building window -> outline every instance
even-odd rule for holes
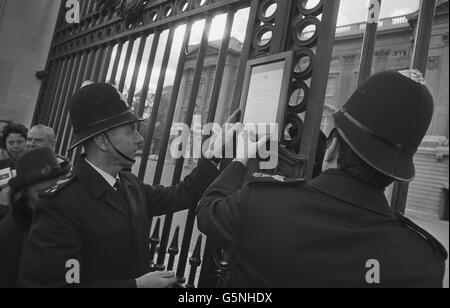
[[[326,97],[333,97],[335,96],[336,88],[337,76],[330,76],[328,82],[326,93]]]
[[[337,57],[333,57],[331,61],[331,64],[339,64],[340,62],[340,61],[339,57],[335,56]]]
[[[407,54],[407,50],[396,50],[398,51],[394,51],[394,57],[406,57],[408,53]]]

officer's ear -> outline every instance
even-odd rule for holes
[[[104,152],[108,151],[109,147],[109,143],[105,135],[103,134],[97,135],[99,136],[94,137],[94,142],[97,148]]]

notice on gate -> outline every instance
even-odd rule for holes
[[[240,109],[244,112],[243,124],[266,124],[267,126],[276,127],[272,124],[279,124],[283,122],[286,110],[288,98],[289,84],[290,84],[293,58],[293,52],[287,52],[251,60],[248,62],[242,95]],[[259,138],[265,135],[258,131]],[[276,133],[280,134],[282,130],[278,129]],[[275,132],[270,131],[271,136]]]
[[[10,168],[8,168],[0,170],[0,189],[1,189],[7,186],[9,181],[13,176],[12,172]]]

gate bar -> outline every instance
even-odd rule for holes
[[[94,59],[94,50],[90,50],[88,53],[87,63],[86,70],[85,70],[82,78],[82,82],[86,81],[90,77],[87,77],[91,75]],[[74,150],[72,154],[71,161],[75,161],[78,158],[82,151],[82,149],[83,148],[79,147],[78,148]]]
[[[49,126],[53,128],[54,128],[57,117],[59,117],[61,112],[62,107],[61,104],[62,97],[67,90],[68,83],[73,70],[74,62],[75,57],[70,57],[66,71],[63,77],[61,88],[56,98],[54,108],[54,112]]]
[[[69,138],[72,134],[72,127],[71,122],[67,116],[66,122],[66,126],[64,134],[63,133],[64,138],[62,142],[60,154],[64,156],[68,155],[67,154],[67,145]],[[79,89],[82,82],[82,78],[86,69],[87,59],[88,57],[86,53],[83,53],[79,71],[77,79],[75,84],[75,88],[73,90],[72,95]],[[70,133],[67,133],[68,129]]]
[[[118,68],[121,56],[124,43],[124,41],[120,41],[117,45],[116,53],[112,69],[109,83],[115,83],[116,78],[117,76]]]
[[[168,114],[163,134],[163,138],[161,143],[160,148],[157,165],[155,170],[154,181],[154,185],[160,184],[161,179],[164,167],[165,159],[169,142],[172,125],[177,104],[182,79],[184,71],[186,58],[187,56],[186,52],[186,48],[189,44],[189,40],[191,35],[192,26],[192,22],[189,22],[186,26],[183,42],[182,49],[181,47],[176,73],[174,80],[174,84],[169,105]]]
[[[416,35],[413,55],[412,68],[420,70],[425,77],[426,71],[433,23],[434,19],[436,4],[436,0],[421,0],[420,8],[420,12]],[[391,206],[393,210],[404,214],[406,210],[406,206],[409,188],[409,183],[403,182],[395,182],[392,193]]]
[[[153,140],[154,133],[162,95],[167,69],[168,64],[172,47],[174,32],[175,32],[174,28],[171,28],[168,35],[163,57],[161,68],[158,80],[157,87],[154,98],[153,106],[149,126],[147,132],[145,143],[145,147],[142,156],[140,168],[138,177],[143,181],[145,177],[151,145]]]
[[[159,27],[165,27],[172,24],[185,21],[190,18],[193,18],[204,15],[207,13],[212,13],[225,12],[227,7],[234,6],[241,8],[247,7],[249,0],[223,0],[203,6],[197,9],[159,20],[143,26],[125,31],[108,37],[102,40],[79,47],[69,51],[54,55],[49,59],[52,60],[89,48],[93,48],[96,46],[107,43],[111,41],[125,39],[130,36],[139,34],[146,31],[151,31]],[[65,44],[70,41],[75,40],[79,37],[83,37],[87,36],[91,33],[103,28],[114,25],[115,26],[124,21],[119,17],[116,19],[112,20],[100,25],[95,26],[84,32],[74,36],[67,40],[59,43],[54,47],[58,47]],[[251,0],[258,2],[259,0]]]
[[[231,114],[240,107],[240,103],[244,80],[246,67],[246,64],[249,58],[250,52],[252,45],[252,38],[255,28],[257,21],[257,12],[258,8],[259,0],[252,0],[250,8],[249,17],[247,25],[247,29],[240,61],[234,93],[231,110]]]
[[[216,72],[215,74],[213,88],[211,96],[210,107],[208,114],[207,122],[205,123],[210,123],[214,122],[216,114],[218,102],[220,96],[224,70],[225,66],[231,38],[231,34],[235,16],[236,11],[229,9],[227,13],[227,19],[225,25],[225,31],[219,53],[216,68]]]
[[[78,66],[78,70],[74,82],[70,87],[70,91],[68,91],[66,98],[66,104],[65,108],[60,125],[61,126],[58,130],[57,139],[57,144],[56,152],[63,156],[65,156],[64,144],[63,143],[67,130],[70,129],[70,124],[68,120],[69,116],[70,101],[73,94],[79,86],[78,85],[78,81],[80,80],[85,68],[86,62],[86,57],[84,53],[81,53],[79,56],[80,58]]]
[[[57,106],[57,98],[59,95],[61,91],[64,78],[66,74],[67,69],[69,60],[68,56],[67,58],[63,59],[63,65],[57,81],[56,91],[55,92],[51,99],[52,99],[51,107],[48,119],[49,120],[45,123],[49,126],[51,126],[52,119],[54,118],[54,113],[56,112]]]
[[[79,59],[79,55],[74,55],[71,64],[70,70],[68,70],[66,75],[65,82],[63,89],[57,103],[58,103],[58,108],[56,116],[51,127],[55,130],[56,134],[60,134],[59,128],[64,110],[66,107],[66,101],[67,95],[70,87],[74,83],[76,75],[78,71]]]
[[[192,22],[189,22],[186,26],[182,46],[180,50],[175,78],[170,100],[166,123],[163,134],[163,139],[160,146],[159,154],[153,184],[156,185],[160,184],[161,179],[164,167],[165,159],[170,138],[172,125],[178,100],[181,83],[184,71],[187,54],[187,48],[188,48],[192,30]],[[165,253],[168,244],[173,218],[173,214],[169,214],[165,216],[162,241],[160,247],[160,253],[158,256],[156,267],[157,270],[163,270],[165,261]]]
[[[186,26],[182,46],[180,50],[175,78],[174,79],[174,84],[171,95],[165,128],[164,127],[163,138],[160,147],[159,155],[154,177],[153,184],[156,185],[160,184],[162,174],[164,166],[167,149],[170,137],[171,129],[179,94],[180,87],[185,65],[185,61],[187,56],[186,52],[186,48],[189,44],[189,40],[191,35],[192,26],[192,22],[189,22]],[[166,222],[168,218],[166,215],[165,222]]]
[[[109,68],[110,63],[111,61],[112,53],[114,46],[111,42],[106,48],[107,52],[105,56],[103,58],[100,70],[100,73],[95,80],[96,80],[99,82],[105,82]]]
[[[370,6],[369,10],[365,33],[363,41],[362,51],[361,55],[359,73],[358,82],[358,86],[360,85],[372,74],[373,58],[375,48],[377,32],[378,28],[378,24],[382,2],[382,0],[371,0],[370,3],[372,5],[377,5],[376,2],[379,2],[379,6],[380,10],[375,9],[373,14],[375,14],[374,18],[371,17],[372,12]]]
[[[328,41],[335,37],[336,26],[340,2],[339,0],[325,2],[321,24],[319,31],[317,49],[322,52],[317,55],[318,62],[314,69],[311,81],[311,94],[306,114],[305,120],[304,131],[302,137],[300,152],[300,156],[306,160],[306,164],[303,176],[308,181],[312,178],[319,137],[321,120],[323,115],[323,111],[325,98],[325,91],[320,91],[324,81],[328,80],[331,60],[333,49],[333,45]]]
[[[204,61],[208,45],[209,36],[212,19],[212,15],[207,15],[204,27],[195,68],[188,108],[185,120],[185,124],[191,127],[200,84]],[[189,209],[182,242],[181,252],[178,263],[177,276],[181,282],[184,280],[186,265],[192,234],[194,223],[196,217],[195,212],[195,208]],[[184,163],[184,159],[180,158],[176,162],[172,185],[177,185],[180,181]]]
[[[82,2],[81,12],[80,15],[80,19],[84,18],[87,14],[88,1],[90,0],[81,0]]]
[[[150,149],[153,141],[153,137],[155,130],[157,118],[159,111],[161,100],[165,82],[167,70],[172,50],[173,42],[175,31],[175,27],[171,27],[169,31],[162,61],[160,73],[156,90],[154,98],[153,110],[150,119],[150,123],[147,132],[146,141],[146,145],[142,157],[141,164],[139,172],[139,178],[144,179],[146,172],[148,163],[148,159],[150,154]],[[155,266],[155,270],[161,270],[162,265],[159,263],[161,253],[166,250],[165,243],[165,238],[170,236],[166,233],[170,233],[170,228],[167,232],[166,227],[168,223],[168,218],[166,217],[164,221],[164,225],[161,238],[161,242],[159,248],[159,252]]]
[[[58,154],[61,146],[60,142],[63,136],[64,131],[64,127],[66,123],[65,118],[67,117],[69,106],[69,102],[77,77],[80,73],[80,63],[82,58],[82,54],[76,55],[75,61],[74,68],[71,74],[69,84],[67,90],[64,94],[61,104],[62,106],[60,115],[58,116],[54,127],[53,128],[57,135],[56,152]]]
[[[142,117],[145,110],[145,106],[147,97],[148,96],[149,86],[151,79],[154,65],[158,48],[160,37],[160,33],[162,33],[158,30],[153,34],[152,45],[152,46],[147,64],[146,74],[144,80],[143,88],[142,88],[139,106],[138,111],[138,117]]]
[[[123,92],[126,79],[128,72],[129,65],[133,50],[135,41],[135,38],[130,38],[129,41],[126,55],[124,65],[122,71],[120,82],[118,88],[121,93]]]
[[[102,63],[101,70],[99,76],[97,80],[99,82],[105,82],[106,80],[109,67],[111,61],[112,51],[114,47],[114,43],[112,42],[107,48],[108,50],[105,57],[103,58]],[[66,134],[63,144],[62,153],[67,153],[68,141],[72,140],[73,134],[73,127],[69,118],[67,121],[67,125],[66,132],[68,128],[70,133]],[[84,81],[86,81],[86,77],[89,73],[85,70],[89,69],[86,66],[88,56],[85,54],[83,75],[77,82],[77,87],[73,93],[79,89]]]
[[[51,109],[52,105],[49,102],[51,97],[53,97],[53,93],[56,91],[56,87],[57,81],[61,72],[62,61],[58,60],[56,61],[52,61],[50,65],[51,69],[50,72],[50,77],[46,91],[42,103],[42,113],[36,117],[34,124],[48,123],[47,116],[51,113]]]
[[[97,81],[99,76],[101,64],[102,64],[102,58],[104,54],[105,48],[100,48],[102,47],[98,48],[95,48],[94,50],[95,54],[93,66],[91,74],[89,78],[89,79],[93,81]]]
[[[144,50],[145,49],[148,36],[147,34],[143,34],[140,38],[140,42],[139,45],[135,64],[132,78],[131,83],[128,94],[128,103],[131,107],[133,102],[136,88],[136,85],[142,61]]]

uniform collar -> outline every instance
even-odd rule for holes
[[[118,175],[116,178],[111,175],[103,170],[96,166],[92,163],[86,158],[83,159],[96,171],[100,174],[111,187],[115,187],[114,186],[118,180]]]
[[[85,188],[92,193],[95,198],[99,198],[102,194],[111,189],[111,186],[100,173],[95,170],[94,167],[89,164],[83,157],[76,165],[73,172],[76,177]]]
[[[393,212],[388,203],[386,197],[382,191],[370,186],[357,181],[341,170],[333,169],[326,171],[308,184],[318,190],[350,204],[386,216],[392,216]]]
[[[99,199],[103,196],[106,203],[114,208],[130,219],[131,217],[130,210],[126,200],[114,191],[114,190],[101,174],[94,169],[94,166],[91,166],[83,157],[76,165],[73,172],[75,177],[79,180],[81,184],[90,192],[95,199]]]

